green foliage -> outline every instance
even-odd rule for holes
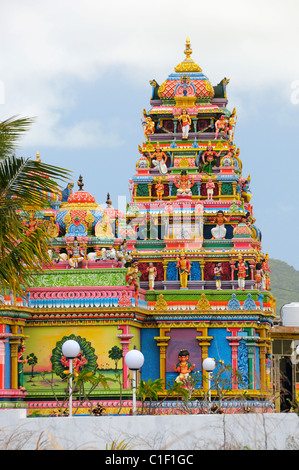
[[[108,353],[108,357],[113,360],[115,361],[115,370],[117,370],[117,364],[120,359],[122,359],[122,349],[117,346],[113,346],[109,351]]]
[[[130,450],[129,444],[124,440],[123,440],[119,442],[114,440],[110,445],[106,444],[106,450]]]
[[[31,365],[31,376],[33,379],[34,371],[34,367],[38,362],[38,358],[34,355],[36,354],[32,353],[27,356],[27,362],[30,367]]]
[[[276,312],[277,316],[280,316],[280,311],[282,306],[287,303],[292,302],[299,302],[299,271],[296,270],[291,266],[285,262],[278,260],[269,258],[269,263],[271,270],[270,276],[271,282],[271,291],[276,299]]]
[[[46,201],[43,197],[45,193],[55,194],[60,190],[58,181],[64,181],[69,174],[66,170],[21,157],[17,157],[13,154],[21,137],[31,126],[33,119],[29,118],[18,119],[12,118],[0,123],[0,288],[3,293],[11,291],[16,295],[21,295],[33,279],[33,273],[41,272],[41,265],[50,263],[48,252],[49,237],[47,233],[47,228],[45,224],[40,224],[29,233],[24,228],[20,213],[29,209],[34,212],[46,206]]]

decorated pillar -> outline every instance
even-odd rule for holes
[[[249,382],[249,389],[254,389],[255,387],[255,349],[257,342],[257,337],[253,335],[252,327],[251,329],[250,327],[251,335],[251,336],[244,337],[245,340],[247,344],[248,354],[248,370],[249,378],[248,376]]]
[[[199,263],[200,263],[201,275],[201,281],[204,281],[204,272],[205,262],[204,260],[200,260]]]
[[[213,338],[212,336],[208,336],[208,328],[200,328],[202,329],[198,329],[198,331],[202,331],[202,335],[195,338],[198,340],[198,343],[201,348],[202,362],[208,357],[208,349],[210,345],[210,343]],[[209,389],[208,382],[208,373],[206,370],[202,369],[203,383],[203,388],[206,393],[208,392],[208,387]]]
[[[231,336],[229,336],[225,339],[229,340],[229,344],[231,347],[232,366],[233,374],[233,383],[232,388],[234,389],[238,389],[238,382],[236,372],[238,369],[238,347],[240,343],[239,342],[242,337],[237,335],[238,332],[242,330],[242,328],[228,328],[227,331],[231,333]]]
[[[164,281],[167,281],[167,271],[168,261],[164,260],[162,262],[164,273]]]
[[[166,349],[168,345],[168,341],[170,340],[170,337],[166,336],[166,332],[170,332],[170,329],[160,328],[160,335],[161,336],[153,338],[157,341],[157,345],[160,349],[160,377],[163,381],[166,387]]]
[[[18,353],[19,339],[14,338],[10,340],[11,354],[11,389],[16,390],[18,389],[18,378],[19,373],[18,368]]]
[[[120,338],[120,342],[122,346],[123,362],[123,388],[128,390],[129,386],[129,379],[128,381],[129,373],[129,369],[126,364],[124,359],[126,355],[129,350],[129,346],[131,343],[130,339],[131,340],[134,336],[134,334],[130,334],[129,329],[129,325],[118,325],[117,329],[122,330],[122,334],[117,335],[118,338]]]
[[[259,333],[260,341],[259,345],[260,351],[260,378],[261,384],[260,384],[262,393],[263,392],[267,392],[268,386],[271,385],[267,383],[267,368],[266,359],[268,352],[269,345],[266,339],[267,334],[265,329],[261,329],[256,331]]]

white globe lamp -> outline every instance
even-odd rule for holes
[[[63,343],[62,348],[62,352],[64,356],[68,359],[69,359],[69,417],[72,417],[72,385],[73,363],[73,359],[79,355],[80,351],[80,346],[78,342],[74,340],[68,340]]]
[[[80,345],[74,340],[68,340],[62,344],[62,352],[65,357],[69,359],[73,359],[78,356],[78,355],[80,351]]]
[[[125,358],[125,362],[127,366],[130,370],[137,370],[141,368],[144,363],[144,357],[142,353],[138,350],[137,349],[133,349],[126,354]]]
[[[215,369],[216,363],[214,359],[212,358],[206,357],[208,358],[205,358],[202,364],[203,368],[205,369],[208,374],[208,398],[209,400],[208,407],[209,412],[211,408],[211,374],[214,369]]]
[[[142,353],[134,347],[134,349],[128,352],[125,357],[125,362],[127,366],[133,373],[132,383],[133,399],[133,414],[137,413],[136,412],[136,389],[137,375],[137,371],[141,368],[144,363],[144,357]]]
[[[203,364],[202,364],[204,369],[208,372],[212,372],[215,368],[216,364],[214,359],[207,357],[209,358],[204,359]]]

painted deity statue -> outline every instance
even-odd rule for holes
[[[249,203],[252,196],[250,193],[250,182],[251,178],[249,174],[246,180],[244,177],[241,177],[239,181],[241,196],[244,200],[245,202]]]
[[[164,189],[164,185],[161,180],[160,178],[157,183],[155,185],[156,192],[157,196],[157,200],[161,200],[163,199]]]
[[[245,279],[248,271],[248,267],[247,267],[245,262],[241,254],[239,254],[238,257],[238,265],[236,269],[237,269],[238,273],[238,290],[245,290]]]
[[[195,367],[195,364],[191,364],[189,361],[189,351],[188,351],[184,349],[179,352],[178,357],[179,361],[178,363],[173,365],[174,371],[178,373],[180,373],[179,374],[175,380],[178,383],[183,383],[188,379],[189,375]]]
[[[157,270],[155,266],[154,266],[152,262],[150,262],[148,267],[147,269],[149,285],[149,290],[154,290],[154,285],[155,279],[157,275]]]
[[[135,292],[137,292],[139,288],[139,281],[141,274],[138,267],[138,262],[136,261],[134,261],[129,267],[127,271],[126,278],[126,285],[129,286],[133,286],[135,290]]]
[[[214,181],[213,183],[211,176],[206,184],[207,192],[207,199],[212,201],[213,197],[215,186]]]
[[[189,130],[191,125],[191,119],[186,110],[187,109],[183,109],[182,113],[178,118],[179,122],[180,121],[182,128],[182,139],[188,139]]]
[[[184,169],[181,173],[181,174],[179,179],[176,178],[174,182],[175,186],[178,188],[177,191],[177,195],[184,196],[190,196],[193,194],[192,193],[191,189],[194,184],[193,178],[192,177],[190,182],[189,179],[187,172]]]
[[[84,247],[80,246],[76,238],[75,238],[73,243],[68,250],[69,262],[70,265],[72,269],[77,268],[78,268],[79,263],[84,260],[85,254],[85,252]]]
[[[221,282],[222,266],[220,262],[216,264],[215,263],[214,272],[216,284],[216,288],[217,290],[221,290]]]
[[[255,289],[259,290],[262,288],[262,284],[264,275],[262,268],[262,263],[256,263],[255,270],[255,277],[254,275],[255,283]]]
[[[231,114],[231,115],[228,120],[228,129],[229,141],[231,142],[233,141],[234,133],[234,129],[237,119],[236,112],[236,108],[234,108]]]
[[[226,120],[224,115],[221,115],[219,119],[215,122],[215,139],[217,139],[220,132],[226,134],[228,130],[228,125],[227,120]]]
[[[265,290],[270,290],[271,283],[270,280],[270,276],[269,274],[271,271],[269,264],[269,256],[267,252],[266,254],[262,261],[262,269],[264,274],[262,282],[262,289]]]
[[[148,140],[148,136],[154,134],[155,128],[155,124],[151,117],[146,117],[145,115],[145,118],[142,124],[144,128],[144,135],[147,140]]]
[[[204,173],[212,173],[212,168],[217,165],[217,157],[219,157],[221,153],[221,151],[217,153],[213,148],[210,141],[209,140],[206,151],[202,154],[202,160],[203,166],[201,171]]]
[[[223,211],[219,210],[221,211],[218,211],[213,223],[216,223],[216,227],[215,227],[211,229],[212,239],[225,239],[226,233],[226,229],[224,225],[225,223],[229,223],[231,218],[230,214],[229,217],[225,217]]]
[[[166,167],[167,158],[166,154],[162,151],[159,145],[157,144],[155,148],[155,151],[152,155],[150,151],[149,154],[152,160],[154,166],[159,169],[160,174],[164,175],[167,174],[167,165]]]
[[[179,271],[180,280],[181,288],[183,289],[187,289],[188,277],[190,273],[191,267],[190,261],[186,259],[186,256],[184,251],[180,252],[180,256],[177,260],[177,262],[176,266],[178,267]]]

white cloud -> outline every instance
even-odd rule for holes
[[[39,116],[35,135],[36,145],[47,141],[54,145],[86,146],[107,145],[120,140],[115,134],[105,139],[102,131],[104,124],[98,121],[88,122],[78,115],[76,123],[67,126],[63,124],[63,118],[76,106],[75,83],[90,83],[96,80],[100,81],[104,72],[117,66],[132,84],[132,88],[148,86],[148,80],[155,77],[160,84],[184,57],[185,38],[190,36],[194,59],[203,69],[214,85],[225,76],[230,77],[235,93],[255,89],[260,90],[265,87],[284,87],[299,78],[299,65],[296,59],[299,35],[297,25],[299,9],[297,0],[287,0],[283,3],[277,0],[253,1],[247,3],[236,0],[216,0],[212,3],[195,0],[183,3],[179,0],[154,0],[147,2],[136,0],[101,2],[97,0],[53,0],[47,3],[34,0],[13,0],[2,5],[0,23],[1,65],[0,80],[5,88],[5,101],[0,110],[4,118],[14,114]],[[71,82],[73,90],[68,87]]]

